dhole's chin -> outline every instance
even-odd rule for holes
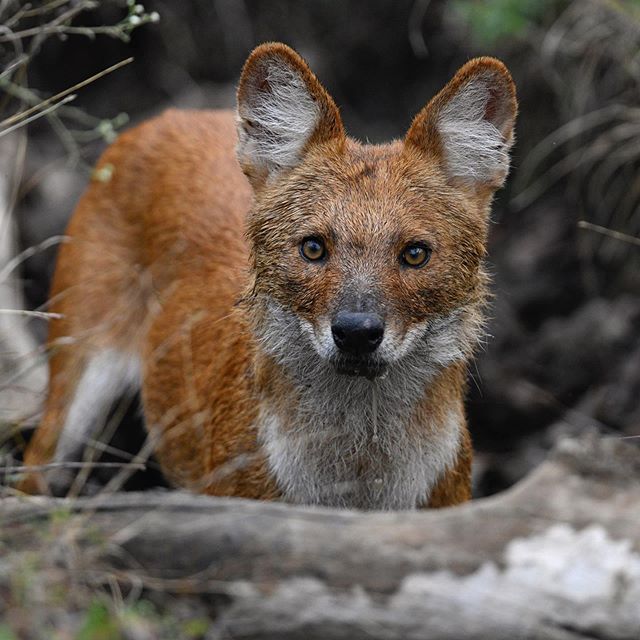
[[[348,376],[357,377],[364,377],[371,380],[384,375],[387,370],[387,363],[377,359],[367,358],[352,358],[341,356],[331,361],[337,373]]]

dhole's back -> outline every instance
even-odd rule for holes
[[[247,249],[243,234],[243,220],[251,200],[251,190],[235,159],[235,128],[232,112],[168,112],[121,136],[99,161],[90,187],[80,202],[66,233],[69,239],[61,248],[52,289],[51,311],[63,316],[51,323],[49,339],[51,376],[48,412],[29,449],[27,460],[52,458],[57,448],[59,460],[76,456],[82,448],[84,436],[95,428],[84,421],[98,420],[121,391],[141,384],[141,357],[144,352],[146,375],[155,380],[157,369],[168,368],[174,377],[163,385],[142,388],[145,405],[152,408],[157,394],[163,406],[173,407],[176,414],[170,421],[160,411],[146,416],[147,424],[165,430],[171,421],[158,452],[170,475],[172,456],[183,461],[175,481],[186,484],[202,476],[211,443],[195,415],[209,411],[203,398],[213,398],[216,380],[225,381],[224,370],[248,367],[246,341],[236,320],[229,319],[247,280]],[[255,411],[255,401],[250,403],[236,386],[222,389],[222,396],[240,411]],[[59,426],[65,422],[65,411],[73,414],[74,427],[58,440]],[[206,367],[223,373],[210,378],[195,375],[203,359]],[[73,388],[89,378],[86,390]],[[161,323],[154,322],[162,309]]]

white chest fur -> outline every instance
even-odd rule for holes
[[[363,378],[349,378],[328,373],[319,377],[312,386],[303,390],[296,408],[286,415],[267,409],[262,412],[258,425],[261,442],[267,453],[269,464],[286,499],[293,502],[365,509],[412,509],[426,503],[433,488],[445,470],[454,464],[459,445],[462,419],[455,407],[447,412],[444,420],[427,419],[425,424],[417,423],[414,408],[420,394],[417,388],[406,388],[392,372],[384,379],[372,382]]]

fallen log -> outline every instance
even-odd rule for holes
[[[150,593],[215,600],[215,627],[220,637],[285,640],[380,639],[442,639],[638,640],[640,636],[640,448],[618,439],[565,440],[533,474],[507,492],[455,508],[418,512],[366,513],[197,496],[179,492],[116,494],[70,500],[43,498],[6,498],[0,507],[5,547],[17,550],[29,548],[42,536],[42,528],[57,514],[58,544],[74,544],[73,563],[68,562],[69,553],[58,554],[65,569],[95,576],[106,571],[125,589],[137,584]],[[60,530],[60,511],[70,513]]]

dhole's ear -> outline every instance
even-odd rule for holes
[[[312,144],[326,142],[332,139],[344,139],[344,131],[337,106],[301,57],[288,46],[277,43],[267,43],[256,48],[249,57],[242,72],[237,93],[237,123],[238,135],[237,156],[243,170],[255,187],[282,171],[296,166]]]
[[[481,57],[470,61],[462,67],[440,93],[435,96],[415,118],[406,136],[405,143],[413,145],[441,159],[444,169],[450,180],[475,189],[489,188],[494,189],[502,186],[509,169],[509,151],[514,139],[514,126],[517,109],[515,86],[507,69],[501,62],[493,58]]]

